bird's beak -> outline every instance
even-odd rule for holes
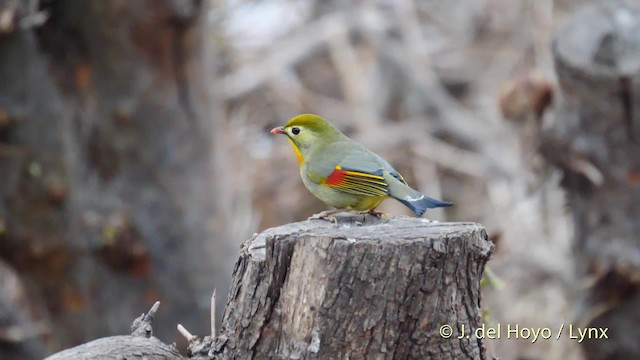
[[[280,126],[282,127],[277,127],[272,129],[271,132],[273,134],[285,134],[284,127]]]

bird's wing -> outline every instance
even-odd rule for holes
[[[338,164],[322,185],[338,189],[345,192],[359,195],[372,196],[386,196],[388,193],[388,185],[385,181],[383,176],[382,171],[374,173],[365,172],[350,168],[339,166]]]
[[[332,167],[326,167],[326,163],[324,169],[317,169],[324,173],[323,181],[320,181],[320,185],[334,188],[352,194],[368,196],[387,196],[389,193],[389,185],[385,178],[388,173],[404,182],[397,172],[383,159],[377,155],[359,146],[337,144],[329,151],[335,153],[346,153],[347,155],[330,163]],[[345,151],[340,151],[342,146],[346,147]]]

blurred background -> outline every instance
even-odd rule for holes
[[[195,334],[208,334],[210,293],[217,287],[219,315],[222,311],[233,267],[242,242],[263,229],[300,220],[326,208],[302,186],[293,150],[285,140],[268,132],[299,113],[318,113],[393,164],[415,188],[431,196],[455,202],[455,207],[427,212],[427,218],[443,221],[474,221],[483,224],[497,247],[489,266],[499,279],[483,293],[485,323],[556,328],[577,318],[572,302],[583,285],[576,277],[571,245],[572,231],[558,172],[544,163],[537,152],[537,128],[555,116],[544,108],[551,105],[555,79],[551,50],[552,35],[584,0],[350,1],[324,0],[134,1],[0,0],[0,358],[34,358],[102,336],[128,333],[131,321],[157,300],[162,302],[154,327],[160,340],[184,345],[174,328],[178,322]],[[505,359],[582,359],[578,345],[565,337],[559,340],[487,340],[488,354]],[[388,213],[410,215],[402,205],[389,199],[379,208]]]

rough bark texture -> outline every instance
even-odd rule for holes
[[[215,348],[221,358],[392,359],[425,358],[436,359],[485,359],[485,351],[481,340],[470,338],[457,339],[461,323],[468,329],[480,326],[480,279],[492,247],[483,228],[475,223],[431,223],[423,219],[396,217],[381,219],[368,216],[339,216],[337,224],[316,220],[290,224],[265,231],[246,244],[236,265],[228,302],[223,318],[223,328]],[[446,339],[439,335],[440,326],[444,324],[453,326],[453,338]]]
[[[194,102],[193,98],[205,99],[199,80],[202,68],[195,57],[202,42],[196,40],[199,0],[130,1],[34,1],[0,0],[0,240],[0,255],[25,279],[29,299],[42,299],[56,328],[49,340],[53,348],[65,347],[121,330],[127,318],[156,299],[162,299],[167,319],[157,329],[163,339],[174,335],[178,320],[198,326],[199,315],[208,309],[196,307],[206,302],[214,283],[210,264],[218,264],[217,256],[204,250],[213,237],[210,221],[215,218],[211,162],[212,114],[203,115],[203,101]],[[36,26],[22,26],[39,11],[46,14],[46,21]],[[228,276],[220,273],[220,285]]]
[[[564,29],[557,34],[554,52],[562,99],[556,121],[543,132],[542,151],[547,160],[563,169],[565,186],[575,222],[577,262],[582,273],[597,280],[588,294],[581,320],[593,327],[609,327],[608,340],[592,339],[584,342],[586,356],[590,359],[625,359],[640,358],[640,349],[638,345],[640,316],[640,198],[640,6],[636,1],[604,1],[586,6],[574,14]]]

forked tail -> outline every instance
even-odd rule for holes
[[[411,197],[407,196],[403,198],[397,198],[399,201],[409,208],[419,217],[425,213],[427,209],[441,207],[448,207],[453,205],[453,202],[442,201],[434,199],[422,194],[418,193],[419,195],[415,197]]]
[[[422,216],[426,211],[427,209],[441,207],[448,207],[453,205],[453,202],[442,201],[431,198],[409,187],[399,175],[397,177],[392,175],[385,178],[389,185],[390,190],[389,195],[398,200],[413,211],[418,217]]]

